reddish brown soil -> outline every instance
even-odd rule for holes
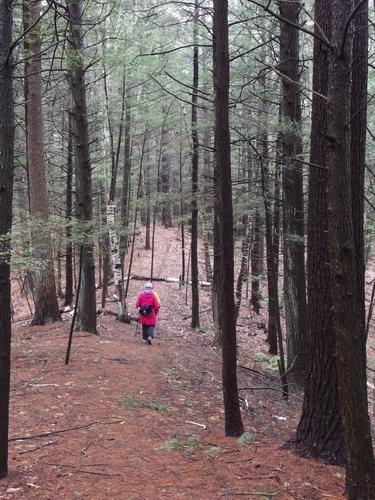
[[[152,346],[143,344],[139,335],[135,336],[135,325],[125,325],[106,315],[98,317],[100,337],[81,333],[74,336],[71,363],[68,367],[63,366],[69,326],[68,322],[47,327],[30,327],[22,323],[14,323],[11,412],[10,472],[8,479],[0,482],[1,499],[174,499],[208,499],[245,497],[265,499],[300,499],[343,498],[344,469],[300,458],[291,450],[280,449],[284,442],[292,436],[298,422],[301,394],[295,391],[289,405],[281,399],[278,382],[239,369],[239,387],[268,386],[267,390],[241,390],[245,429],[252,434],[250,441],[241,444],[238,440],[224,437],[220,374],[220,355],[211,347],[212,339],[209,292],[202,290],[202,332],[192,332],[189,326],[189,306],[185,306],[185,292],[179,292],[177,284],[159,284],[158,289],[162,302],[157,338]],[[266,363],[255,360],[256,353],[265,352],[264,333],[256,327],[262,318],[252,317],[245,300],[241,313],[239,333],[240,363],[263,371]],[[179,276],[179,242],[174,231],[159,230],[157,273],[169,276]],[[143,250],[139,238],[134,272],[147,274],[150,253]],[[26,312],[23,299],[14,294],[15,319]],[[141,283],[132,282],[129,303],[131,308]],[[124,405],[124,401],[140,401],[156,408]],[[15,439],[45,433],[51,434],[25,440]],[[114,310],[115,303],[107,305]]]

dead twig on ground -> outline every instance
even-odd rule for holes
[[[78,426],[68,428],[49,432],[37,434],[26,436],[21,436],[9,437],[8,442],[20,441],[27,440],[54,435],[63,433],[76,430],[87,428],[96,424],[103,425],[107,425],[119,423],[123,420],[118,420],[116,421],[106,422],[94,421],[90,423]]]
[[[19,452],[19,454],[23,454],[35,451],[45,447],[48,446],[58,443],[58,440],[54,440],[56,441],[49,441],[41,445],[30,449],[24,450]]]

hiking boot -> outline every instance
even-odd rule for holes
[[[152,338],[150,335],[147,339],[147,342],[150,346],[152,343]]]

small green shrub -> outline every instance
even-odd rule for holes
[[[278,366],[279,356],[271,356],[264,353],[256,353],[255,355],[255,359],[256,361],[267,362],[266,367],[267,370],[278,372],[279,370]]]
[[[177,438],[173,438],[164,442],[163,444],[158,447],[159,450],[166,451],[182,450],[183,446],[182,442],[180,442]]]
[[[164,403],[158,402],[151,400],[144,400],[138,399],[131,395],[126,395],[121,401],[120,399],[120,403],[123,407],[135,409],[136,408],[146,408],[154,410],[161,412],[165,411],[167,408]]]
[[[166,441],[158,447],[159,450],[166,451],[172,451],[176,450],[179,451],[186,450],[190,452],[194,452],[196,448],[199,444],[199,437],[192,435],[185,439],[172,438],[172,439]]]
[[[197,436],[193,435],[187,438],[185,442],[185,447],[189,450],[187,451],[193,452],[198,445],[199,443],[199,439]]]
[[[263,353],[259,352],[261,353],[256,353],[255,356],[255,360],[258,361],[268,361],[269,357],[269,356],[264,353]]]
[[[207,453],[211,456],[218,456],[221,452],[221,448],[216,446],[211,446],[207,451]]]
[[[271,356],[266,366],[267,369],[271,371],[278,372],[279,370],[278,361],[279,363],[279,356]]]
[[[255,438],[255,434],[250,432],[244,432],[237,440],[237,442],[241,445],[243,445],[254,440]]]

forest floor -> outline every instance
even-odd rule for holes
[[[244,299],[238,329],[239,364],[256,371],[239,368],[239,385],[241,389],[242,415],[246,433],[241,439],[225,438],[224,433],[220,353],[212,347],[212,329],[209,291],[201,291],[202,328],[198,331],[190,330],[189,305],[185,305],[185,291],[178,291],[178,284],[156,283],[162,302],[156,339],[152,346],[143,344],[134,324],[128,325],[118,322],[110,315],[99,315],[98,320],[99,337],[78,332],[73,339],[71,363],[67,368],[64,362],[70,320],[44,327],[29,327],[25,321],[19,321],[27,312],[24,299],[14,285],[13,305],[15,313],[13,337],[10,433],[10,469],[8,478],[0,482],[0,499],[178,499],[209,499],[242,497],[268,499],[303,499],[342,498],[345,478],[343,469],[312,460],[302,459],[291,449],[282,449],[282,445],[292,437],[298,423],[302,394],[293,388],[289,404],[282,400],[272,358],[268,358],[263,327],[264,317],[254,315]],[[156,275],[176,277],[180,274],[180,242],[175,230],[158,229]],[[143,241],[141,235],[136,243],[134,274],[148,274],[150,253],[142,249]],[[135,313],[134,299],[142,287],[142,282],[131,281],[130,312]],[[109,303],[108,307],[115,311],[115,303]],[[204,258],[201,254],[202,275]]]

